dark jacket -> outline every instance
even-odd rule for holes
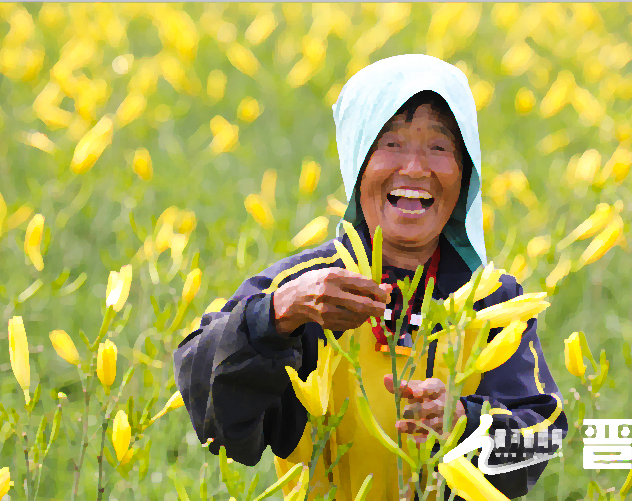
[[[187,336],[174,352],[175,380],[201,444],[213,437],[209,450],[215,455],[224,444],[228,456],[245,465],[253,466],[258,463],[265,448],[269,445],[276,456],[286,458],[296,447],[307,423],[307,412],[295,395],[285,368],[287,364],[295,368],[303,381],[316,367],[319,337],[325,339],[322,327],[316,323],[308,323],[295,330],[287,340],[276,333],[272,298],[277,288],[307,271],[328,267],[344,267],[331,240],[319,246],[281,260],[243,283],[220,312],[205,314],[198,329]],[[496,460],[490,458],[490,465],[526,459],[523,437],[511,444],[512,430],[534,426],[549,419],[554,423],[547,430],[559,429],[565,437],[569,426],[562,408],[562,396],[547,366],[537,334],[537,319],[531,318],[517,351],[507,362],[483,375],[475,395],[460,398],[465,407],[468,421],[463,438],[467,437],[479,426],[482,402],[488,399],[492,407],[510,410],[512,415],[495,414],[490,436],[495,437],[497,429],[505,430],[506,447],[495,450],[509,455]],[[433,297],[443,300],[469,280],[473,274],[442,233],[440,238],[441,254]],[[525,495],[534,485],[548,462],[543,462],[507,473],[487,476],[488,480],[510,499]],[[511,275],[502,274],[502,287],[473,306],[477,310],[508,300],[522,294],[522,288]],[[434,342],[429,348],[427,376],[432,378]],[[552,452],[558,448],[549,441],[550,446],[529,449],[538,452]],[[366,248],[368,232],[365,226],[359,229]],[[340,241],[354,255],[348,238],[345,234]],[[491,329],[489,341],[502,329]],[[406,270],[391,269],[399,278]],[[337,339],[344,333],[334,332]]]

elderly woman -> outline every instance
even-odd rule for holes
[[[257,465],[266,446],[272,449],[278,474],[283,474],[292,464],[310,459],[311,449],[307,411],[296,396],[284,366],[294,367],[303,381],[317,366],[319,340],[329,328],[341,342],[355,332],[363,347],[361,355],[369,368],[362,372],[369,398],[379,423],[394,438],[397,428],[423,442],[427,436],[415,419],[441,433],[447,371],[436,340],[430,344],[421,369],[404,385],[409,404],[402,420],[395,423],[389,354],[380,349],[387,341],[380,327],[371,327],[370,316],[385,317],[388,330],[403,313],[405,333],[397,343],[409,347],[427,279],[435,277],[434,299],[444,299],[471,279],[474,270],[487,262],[482,228],[480,147],[475,103],[465,75],[454,66],[430,56],[414,54],[381,59],[360,71],[347,82],[333,108],[342,176],[349,203],[344,217],[358,232],[370,257],[373,235],[378,224],[383,230],[383,284],[379,286],[363,276],[345,269],[332,240],[282,260],[244,282],[220,312],[203,315],[200,327],[185,338],[174,353],[176,381],[201,443],[213,438],[208,450],[217,455],[222,444],[231,458],[246,465]],[[494,415],[490,436],[504,431],[508,441],[498,450],[517,454],[495,462],[520,461],[527,446],[516,429],[568,432],[561,394],[547,366],[536,331],[537,319],[530,319],[517,352],[503,364],[466,384],[456,410],[456,417],[467,415],[466,438],[478,427],[483,401],[502,411]],[[325,452],[324,462],[332,462],[336,444],[354,443],[328,478],[321,478],[311,497],[337,485],[336,499],[351,501],[368,473],[376,474],[368,499],[398,499],[396,459],[368,434],[350,406],[332,445]],[[547,463],[543,462],[506,473],[487,476],[490,482],[510,499],[525,495],[534,485]],[[500,288],[474,305],[476,311],[523,294],[515,278],[503,273]],[[425,272],[408,311],[402,312],[402,295],[395,282],[413,274],[421,263]],[[337,412],[345,396],[355,396],[348,371],[339,367],[334,376],[332,404]],[[339,237],[340,242],[354,255],[348,236]],[[501,330],[490,331],[489,342]]]

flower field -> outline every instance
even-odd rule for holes
[[[549,368],[563,395],[569,430],[561,458],[553,458],[526,500],[618,499],[632,486],[627,469],[582,469],[582,418],[632,419],[632,405],[627,397],[632,366],[632,257],[630,253],[632,130],[632,3],[267,4],[261,3],[111,4],[1,3],[0,8],[0,484],[0,500],[250,500],[278,480],[269,448],[257,466],[248,468],[222,456],[213,456],[199,441],[174,382],[173,351],[206,312],[217,311],[244,280],[282,258],[331,238],[347,204],[340,174],[332,108],[346,79],[371,62],[402,53],[427,53],[454,64],[466,74],[477,106],[482,158],[483,217],[488,261],[516,277],[526,293],[545,293],[549,306],[538,314],[538,332]],[[489,318],[477,315],[478,329]],[[296,470],[304,483],[308,469]],[[284,499],[280,490],[268,499]]]

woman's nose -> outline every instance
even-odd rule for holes
[[[431,177],[431,171],[427,157],[423,152],[415,151],[407,155],[400,172],[411,177]]]

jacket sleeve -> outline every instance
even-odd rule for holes
[[[309,347],[310,340],[304,334],[313,324],[305,324],[293,332],[287,339],[280,336],[275,329],[273,302],[274,292],[264,293],[280,270],[278,263],[260,274],[244,282],[220,312],[205,314],[202,318],[200,327],[185,338],[174,352],[175,380],[201,444],[213,439],[208,448],[214,454],[219,454],[220,446],[225,445],[227,456],[245,465],[253,466],[258,463],[265,448],[269,445],[278,457],[287,457],[298,444],[307,420],[307,413],[294,394],[285,366],[293,366],[304,380],[316,360],[303,364],[304,349]]]
[[[507,464],[528,460],[535,453],[551,454],[559,448],[568,431],[568,425],[563,408],[563,398],[548,368],[537,333],[537,318],[532,318],[528,322],[517,351],[507,362],[483,375],[475,395],[460,397],[467,414],[467,425],[461,440],[465,439],[479,426],[482,405],[485,400],[489,401],[493,409],[504,409],[499,412],[493,411],[493,422],[488,435],[495,439],[495,448],[489,459],[489,465]],[[511,499],[525,495],[533,487],[549,461],[544,461],[533,465],[506,473],[484,476],[499,490]],[[522,294],[522,287],[511,276],[503,275],[501,279],[504,286],[497,291],[499,295],[486,306],[510,299]],[[489,341],[502,329],[491,330]],[[478,467],[478,456],[473,456],[472,463]],[[527,431],[525,437],[520,429]]]

